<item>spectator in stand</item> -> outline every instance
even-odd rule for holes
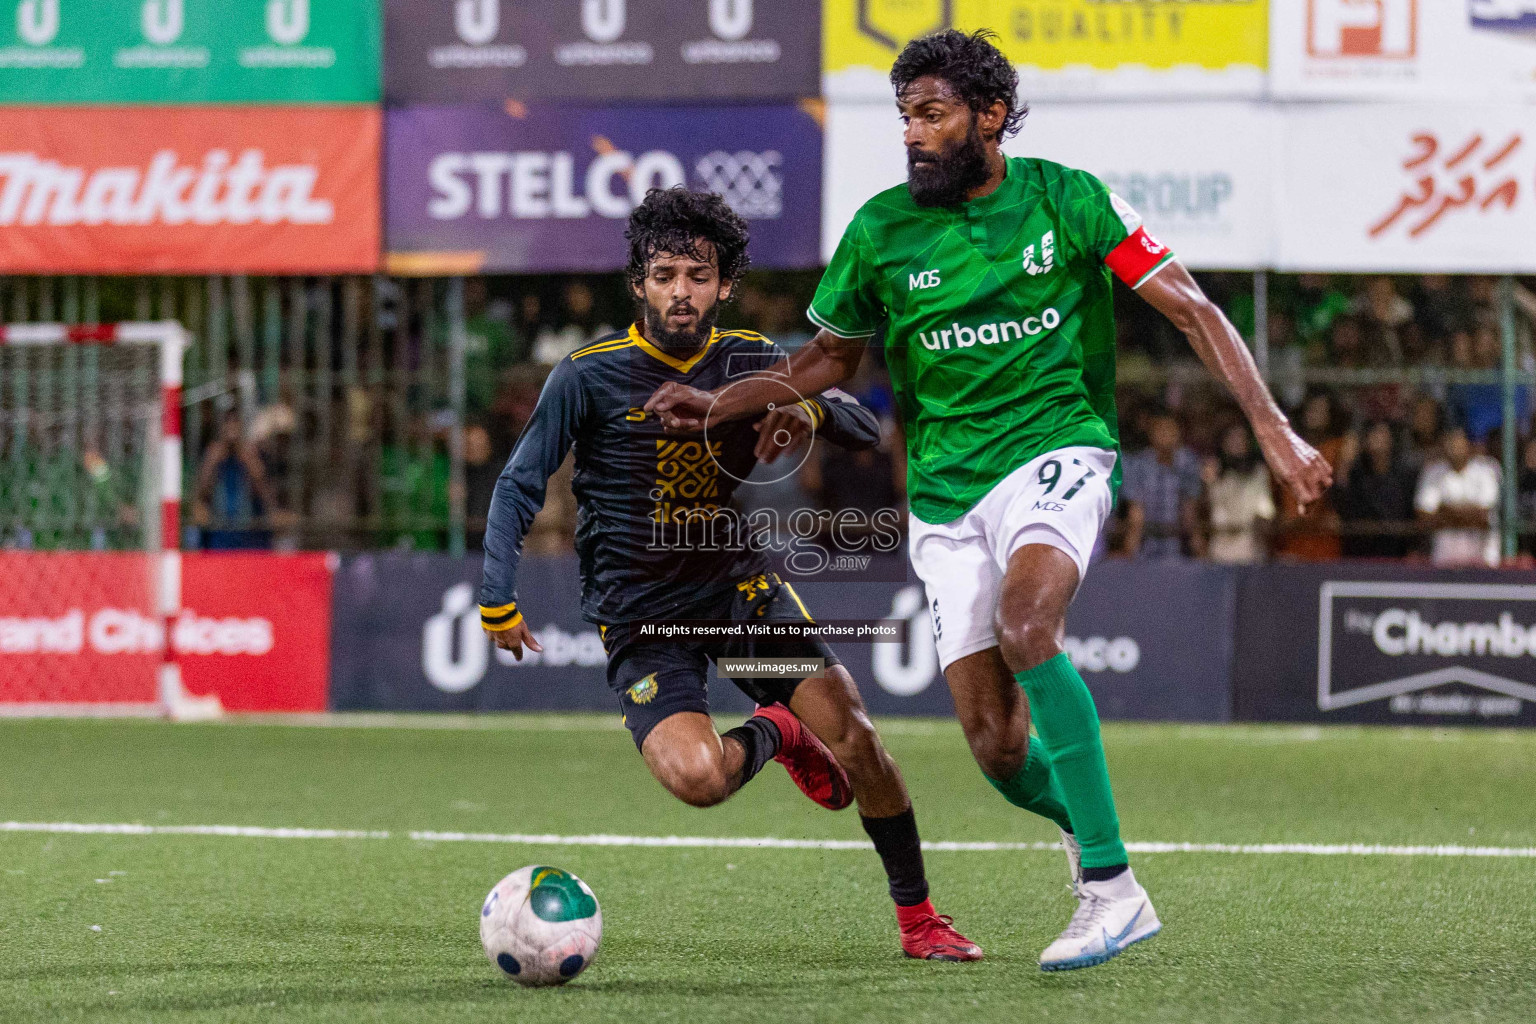
[[[1412,403],[1408,420],[1407,449],[1402,454],[1405,465],[1416,477],[1428,463],[1439,457],[1439,440],[1443,431],[1444,419],[1442,407],[1431,395],[1419,394]]]
[[[499,374],[521,357],[523,347],[513,328],[511,304],[505,299],[493,300],[489,298],[486,280],[482,277],[472,277],[465,280],[465,318],[466,336],[465,363],[466,409],[468,415],[478,417],[487,414],[494,400]]]
[[[603,321],[597,312],[594,293],[586,282],[578,279],[568,282],[563,293],[564,321],[559,327],[547,325],[541,329],[533,344],[532,357],[534,362],[551,367],[578,349],[605,335],[614,333],[615,328]]]
[[[1465,294],[1449,275],[1426,275],[1419,279],[1413,302],[1415,322],[1422,334],[1437,347],[1444,344],[1457,330],[1467,329],[1472,323],[1472,307]],[[1437,352],[1433,358],[1444,359],[1444,352]]]
[[[1451,425],[1442,436],[1443,458],[1427,466],[1419,481],[1415,502],[1420,521],[1433,530],[1431,558],[1436,566],[1499,565],[1499,541],[1495,511],[1500,495],[1500,470],[1498,464],[1485,456],[1475,455],[1465,430],[1459,425]]]
[[[1297,288],[1293,309],[1297,334],[1315,358],[1322,357],[1322,341],[1327,335],[1335,319],[1349,310],[1351,303],[1347,295],[1335,287],[1330,277],[1322,274],[1302,274],[1296,280]]]
[[[1234,422],[1222,434],[1217,456],[1206,461],[1203,474],[1208,497],[1210,528],[1207,555],[1212,561],[1229,564],[1255,564],[1265,560],[1270,529],[1276,515],[1270,475],[1246,425]]]
[[[1180,423],[1171,411],[1161,408],[1149,416],[1146,424],[1149,448],[1126,457],[1121,495],[1125,510],[1125,553],[1135,558],[1176,558],[1188,552],[1198,557],[1203,555],[1203,536],[1197,528],[1198,506],[1202,488],[1199,461],[1194,452],[1182,444]]]
[[[467,521],[467,547],[476,550],[482,549],[485,525],[485,511],[489,506],[494,487],[502,467],[494,460],[491,434],[483,422],[471,421],[465,426],[464,443],[465,482]]]
[[[1352,315],[1342,315],[1334,320],[1328,332],[1327,365],[1334,367],[1352,369],[1365,367],[1368,361],[1364,336],[1359,319]]]
[[[1468,436],[1474,445],[1483,445],[1491,434],[1501,427],[1503,420],[1503,388],[1501,383],[1489,381],[1473,383],[1455,383],[1448,388],[1447,399],[1456,417],[1465,428]],[[1502,365],[1502,347],[1497,330],[1489,323],[1477,327],[1469,339],[1465,331],[1455,335],[1455,348],[1459,357],[1471,369],[1496,372]],[[1515,389],[1517,422],[1528,422],[1531,410],[1530,390],[1526,384],[1518,384]]]
[[[194,523],[202,529],[202,546],[206,549],[264,549],[272,547],[272,531],[264,519],[277,511],[277,501],[256,446],[245,439],[239,410],[231,407],[222,415],[219,433],[204,451],[198,471],[194,499]]]
[[[1536,436],[1530,436],[1523,443],[1518,489],[1518,508],[1523,527],[1527,528],[1536,523]],[[1536,534],[1522,531],[1520,549],[1528,555],[1536,554]]]
[[[1278,535],[1275,553],[1277,557],[1299,561],[1326,561],[1338,559],[1341,555],[1337,513],[1328,494],[1301,511],[1294,496],[1283,490],[1276,494]],[[1316,391],[1304,402],[1299,419],[1301,437],[1316,448],[1331,465],[1338,465],[1344,434],[1337,406],[1329,392]]]
[[[1403,462],[1391,423],[1377,419],[1368,425],[1361,436],[1346,434],[1335,473],[1336,485],[1334,499],[1342,521],[1347,527],[1342,538],[1342,552],[1346,557],[1367,558],[1403,558],[1412,550],[1414,538],[1405,532],[1414,518],[1414,493],[1416,473]]]
[[[1366,366],[1397,366],[1403,363],[1403,351],[1399,331],[1413,319],[1413,305],[1397,292],[1391,278],[1386,276],[1377,276],[1369,279],[1353,303],[1353,311],[1360,320],[1364,344]]]

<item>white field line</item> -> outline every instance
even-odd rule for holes
[[[279,839],[332,839],[377,840],[400,838],[426,842],[585,847],[736,848],[810,850],[871,850],[868,841],[791,839],[768,837],[724,837],[522,834],[409,831],[322,829],[215,825],[162,826],[138,824],[9,822],[0,822],[0,832],[145,836],[162,835]],[[1134,853],[1182,853],[1267,855],[1536,858],[1536,847],[1478,847],[1458,845],[1406,845],[1275,843],[1253,844],[1128,842],[1125,849]],[[932,852],[996,852],[1060,850],[1059,844],[1044,842],[986,842],[924,841],[923,849]]]

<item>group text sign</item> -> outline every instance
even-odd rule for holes
[[[1027,99],[1162,98],[1181,96],[1257,97],[1264,91],[1269,0],[1159,0],[1155,2],[1105,2],[1101,0],[824,0],[824,67],[826,95],[837,100],[890,100],[889,72],[897,55],[909,40],[943,28],[994,30],[999,46],[1019,70],[1022,96]]]
[[[399,271],[516,272],[605,271],[622,267],[628,258],[624,234],[627,216],[649,189],[682,185],[718,193],[750,223],[752,261],[765,269],[818,266],[823,134],[815,116],[797,105],[706,107],[521,106],[404,107],[389,111],[386,162],[387,240],[391,266]]]
[[[1272,93],[1286,99],[1536,100],[1536,0],[1287,0],[1272,4]]]
[[[1032,110],[1021,133],[1004,145],[1008,155],[1040,157],[1092,172],[1135,208],[1158,239],[1169,245],[1187,266],[1212,269],[1239,269],[1267,267],[1273,259],[1273,197],[1276,181],[1274,146],[1275,113],[1265,105],[1240,101],[1195,101],[1176,103],[1041,103]],[[830,257],[853,215],[873,194],[906,180],[906,157],[897,110],[889,104],[833,103],[828,105],[826,211],[822,241],[824,257]],[[1189,132],[1190,124],[1200,124],[1200,132]]]
[[[1499,273],[1536,271],[1536,182],[1536,105],[1477,103],[1314,105],[1286,109],[1280,135],[1279,268],[1298,271]]]
[[[0,551],[0,704],[83,708],[93,705],[153,705],[157,699],[156,675],[167,641],[166,623],[157,612],[153,591],[159,559],[142,553]],[[189,692],[215,695],[231,711],[322,711],[327,703],[332,575],[326,554],[191,553],[181,558],[181,611],[169,622],[169,641]]]
[[[523,100],[668,100],[767,99],[815,96],[819,93],[820,0],[433,0],[388,0],[386,19],[386,93],[391,103]]]
[[[250,103],[366,103],[380,99],[380,0],[0,0],[0,98],[9,103],[179,104],[217,102]]]
[[[1536,579],[1527,573],[1406,571],[1384,566],[1270,567],[1245,575],[1240,596],[1235,675],[1237,717],[1248,719],[1411,724],[1536,724]]]
[[[380,113],[369,107],[0,107],[0,273],[368,273],[377,267],[380,236],[379,181]]]

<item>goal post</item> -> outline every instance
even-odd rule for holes
[[[190,338],[179,322],[166,321],[89,325],[39,323],[0,325],[0,715],[162,714],[179,719],[215,717],[220,711],[217,697],[193,697],[182,685],[174,627],[181,609],[182,359]]]

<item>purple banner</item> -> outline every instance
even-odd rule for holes
[[[453,0],[388,0],[386,8],[386,94],[389,103],[557,100],[681,101],[758,100],[814,96],[820,93],[821,0]]]
[[[500,107],[408,107],[388,111],[386,139],[386,223],[389,269],[402,273],[613,271],[626,263],[624,231],[627,214],[650,188],[682,184],[719,193],[752,225],[751,259],[762,268],[804,268],[818,265],[821,210],[822,133],[816,116],[797,105],[722,107],[601,107],[510,104]]]

